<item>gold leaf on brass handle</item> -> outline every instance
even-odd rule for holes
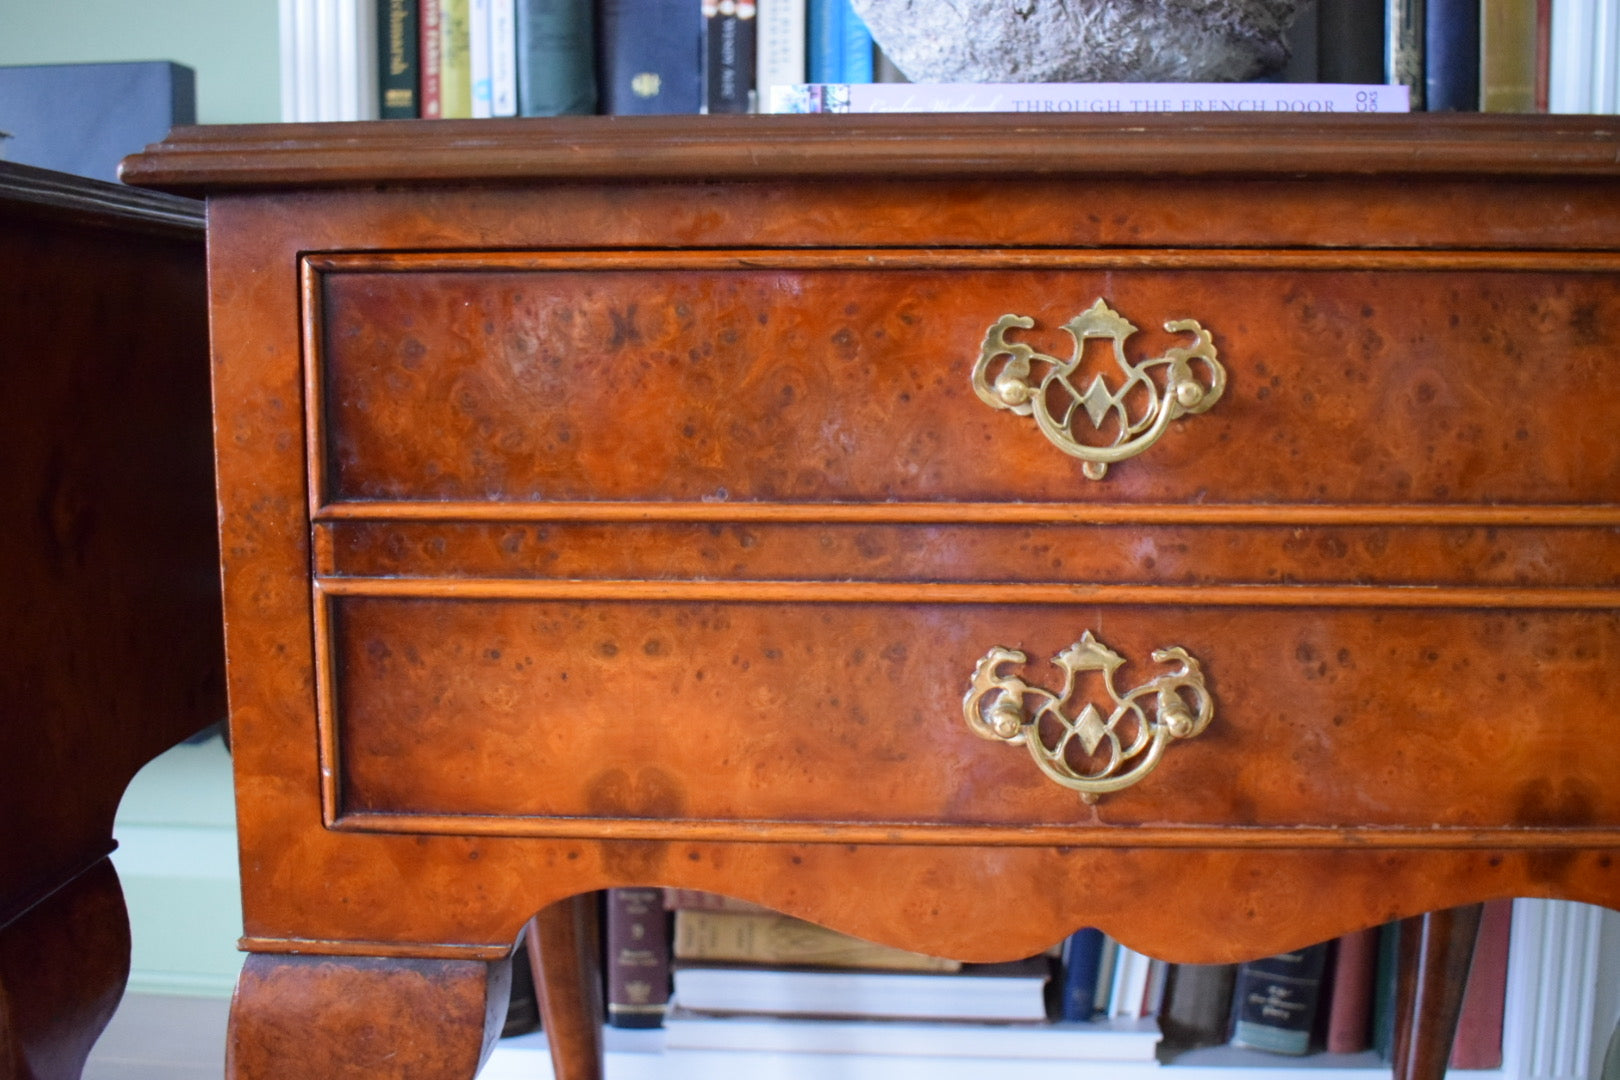
[[[1038,352],[1029,345],[1006,338],[1010,330],[1034,328],[1034,319],[1010,314],[1002,316],[988,330],[971,377],[976,394],[991,407],[1033,417],[1038,427],[1057,448],[1083,461],[1082,471],[1089,479],[1102,479],[1109,465],[1141,453],[1155,443],[1174,419],[1206,411],[1222,397],[1227,373],[1217,359],[1211,335],[1194,319],[1166,321],[1166,331],[1193,334],[1192,346],[1171,348],[1162,356],[1133,363],[1125,356],[1124,342],[1138,330],[1100,299],[1062,327],[1074,341],[1073,355],[1066,360]],[[1099,373],[1083,390],[1074,383],[1087,339],[1110,339],[1122,381],[1112,389]],[[1099,438],[1087,442],[1076,431],[1086,420]],[[1100,440],[1105,425],[1114,428],[1111,441]],[[1156,368],[1165,368],[1162,384],[1152,376]]]
[[[1153,651],[1153,661],[1179,666],[1122,695],[1115,685],[1115,672],[1126,661],[1088,632],[1051,661],[1065,674],[1058,693],[1031,685],[1004,669],[1028,661],[1022,651],[996,646],[977,662],[963,708],[968,728],[981,737],[1026,747],[1040,770],[1060,785],[1079,792],[1085,801],[1094,802],[1099,795],[1128,787],[1143,778],[1157,765],[1171,740],[1198,736],[1212,719],[1213,705],[1199,663],[1179,646]],[[1081,675],[1096,671],[1110,702],[1107,716],[1092,702],[1079,702]]]

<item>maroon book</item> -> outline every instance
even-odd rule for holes
[[[1466,987],[1450,1064],[1453,1069],[1496,1069],[1502,1065],[1502,1038],[1512,904],[1512,900],[1498,900],[1485,903],[1476,947]]]
[[[615,1027],[660,1027],[669,1002],[670,978],[670,939],[661,888],[611,888],[606,891],[605,931],[605,970],[607,1022]]]
[[[1373,988],[1376,970],[1379,927],[1345,935],[1339,939],[1331,993],[1325,1050],[1330,1053],[1357,1053],[1370,1049]]]

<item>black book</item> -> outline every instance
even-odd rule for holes
[[[698,0],[600,0],[598,11],[598,70],[601,113],[620,115],[645,114],[696,114],[702,106],[702,68],[703,20]]]
[[[384,119],[416,119],[420,113],[419,82],[420,78],[419,47],[420,28],[418,0],[377,0],[379,116]]]
[[[756,9],[751,0],[703,0],[704,50],[703,111],[707,113],[749,113],[755,84]]]
[[[1232,1007],[1233,1023],[1232,1044],[1280,1053],[1304,1054],[1309,1051],[1319,1003],[1329,944],[1322,943],[1304,949],[1242,964],[1238,969]]]

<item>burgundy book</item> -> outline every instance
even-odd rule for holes
[[[1374,980],[1376,971],[1379,928],[1375,927],[1339,938],[1330,999],[1326,1046],[1328,1053],[1358,1053],[1371,1048],[1371,1022]]]
[[[605,935],[606,964],[605,969],[607,1023],[617,1027],[647,1028],[661,1026],[668,1006],[670,986],[670,947],[668,917],[663,904],[663,890],[656,888],[620,888],[606,890]]]
[[[1512,904],[1512,900],[1495,900],[1484,905],[1478,938],[1466,987],[1450,1064],[1453,1069],[1497,1069],[1502,1065],[1502,1038]]]
[[[418,13],[419,45],[418,51],[420,90],[418,104],[420,117],[424,119],[438,119],[442,114],[441,78],[442,62],[441,33],[441,13],[438,0],[421,0]]]

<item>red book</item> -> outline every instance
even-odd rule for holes
[[[1478,938],[1463,999],[1450,1065],[1454,1069],[1497,1069],[1502,1065],[1502,1039],[1512,900],[1495,900],[1484,905]]]
[[[1370,1049],[1373,988],[1376,973],[1379,927],[1345,935],[1339,939],[1330,1000],[1326,1047],[1328,1053],[1357,1053]]]
[[[419,59],[420,81],[419,116],[425,119],[434,119],[442,117],[441,75],[442,65],[441,27],[441,10],[438,0],[421,0],[418,21],[420,36]]]

